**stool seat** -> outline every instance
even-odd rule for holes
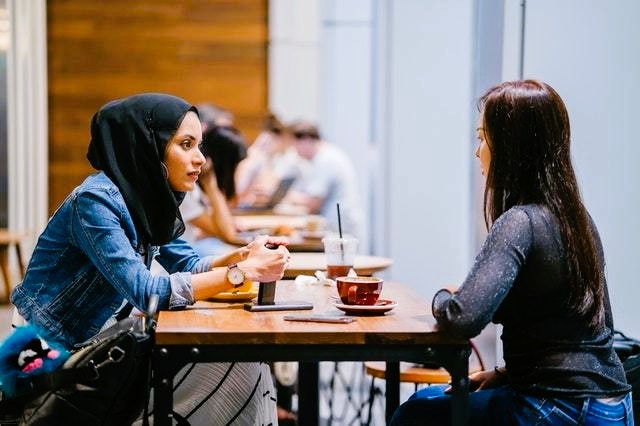
[[[5,298],[8,302],[12,287],[11,282],[8,258],[9,249],[12,245],[15,248],[19,269],[20,279],[24,278],[24,264],[21,253],[20,245],[27,234],[23,232],[13,232],[3,228],[0,228],[0,272],[4,282]]]
[[[450,376],[446,369],[442,368],[431,368],[425,367],[412,363],[400,362],[400,382],[420,384],[446,384],[450,382]],[[386,370],[386,366],[385,362],[377,361],[369,361],[364,363],[366,372],[369,375],[376,378],[385,379]],[[470,373],[481,370],[478,368],[470,369]]]

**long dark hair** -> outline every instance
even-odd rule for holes
[[[593,330],[600,326],[604,310],[604,294],[603,277],[588,214],[581,199],[570,156],[570,129],[568,113],[562,100],[556,91],[545,83],[533,80],[504,82],[490,89],[480,100],[480,108],[483,112],[483,127],[491,154],[484,195],[484,217],[488,227],[503,213],[514,205],[534,203],[546,206],[558,221],[565,250],[569,275],[568,308],[577,315],[586,319]]]
[[[213,127],[204,132],[202,148],[204,155],[212,160],[218,186],[228,200],[230,200],[236,195],[235,178],[235,172],[239,162],[247,157],[247,147],[244,139],[235,128],[227,127]]]

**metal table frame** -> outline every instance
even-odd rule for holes
[[[469,344],[453,344],[447,343],[422,346],[411,344],[382,344],[373,342],[365,344],[271,344],[221,345],[156,345],[153,356],[154,388],[154,425],[172,425],[171,410],[173,403],[173,377],[184,365],[194,362],[216,362],[299,361],[299,400],[298,423],[307,426],[319,425],[318,361],[386,361],[386,418],[387,424],[400,401],[399,362],[404,361],[420,363],[428,362],[440,365],[447,369],[452,378],[452,424],[458,426],[466,425],[468,417],[468,359],[471,352]]]

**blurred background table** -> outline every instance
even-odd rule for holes
[[[308,275],[313,276],[317,270],[326,271],[327,266],[324,253],[298,252],[292,252],[288,269],[284,272],[284,278],[293,279],[299,275]],[[354,265],[354,269],[358,275],[368,276],[386,269],[393,264],[393,260],[389,258],[376,256],[364,255],[360,255],[355,257]]]
[[[233,216],[238,229],[250,231],[260,229],[275,229],[279,227],[288,227],[292,229],[302,229],[306,228],[309,216],[305,215],[285,215],[266,214],[262,215],[245,215]]]
[[[309,220],[317,222],[319,217],[312,215],[284,215],[264,214],[262,215],[246,215],[234,216],[235,223],[240,232],[236,240],[231,243],[241,246],[247,244],[251,241],[258,235],[265,234],[287,238],[289,241],[288,249],[293,252],[323,252],[324,249],[322,239],[324,232],[320,231],[308,231]]]

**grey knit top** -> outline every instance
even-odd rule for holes
[[[610,303],[605,281],[605,322],[596,332],[592,332],[584,321],[571,314],[566,307],[568,286],[566,261],[559,226],[553,215],[544,207],[537,205],[515,206],[500,216],[492,226],[469,274],[459,289],[452,295],[447,289],[437,292],[433,300],[433,312],[439,326],[449,332],[468,337],[476,336],[491,321],[504,325],[502,335],[504,358],[510,383],[515,390],[531,395],[570,398],[596,397],[601,398],[621,395],[629,391],[621,363],[612,347],[613,323]],[[596,227],[592,224],[601,266],[604,270],[604,260],[601,243]]]

